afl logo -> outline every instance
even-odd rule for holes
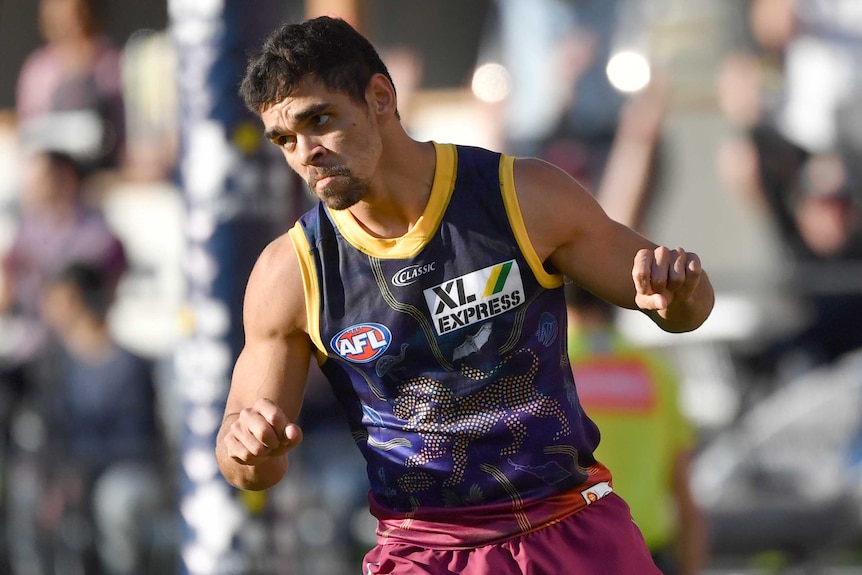
[[[347,328],[338,333],[331,339],[330,346],[338,355],[349,361],[359,363],[366,363],[375,359],[385,352],[392,340],[391,332],[386,326],[375,323],[362,323]]]

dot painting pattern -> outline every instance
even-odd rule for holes
[[[442,485],[451,486],[461,483],[470,463],[477,468],[482,462],[468,462],[468,449],[472,443],[483,439],[500,423],[504,424],[510,435],[510,441],[500,450],[500,456],[512,455],[518,452],[528,435],[528,424],[535,418],[554,418],[559,429],[552,437],[556,440],[570,433],[570,426],[562,408],[557,401],[540,393],[536,388],[535,379],[538,369],[538,358],[530,349],[514,351],[489,371],[464,366],[462,372],[469,382],[475,383],[475,391],[465,395],[459,395],[452,389],[432,378],[422,376],[405,381],[399,387],[399,393],[393,404],[393,414],[406,422],[403,429],[416,432],[423,442],[419,451],[407,457],[405,462],[407,467],[420,468],[435,460],[451,459],[451,473]],[[399,481],[399,486],[410,492],[424,491],[432,486],[415,474],[408,474]],[[527,361],[514,361],[522,355],[527,355]]]

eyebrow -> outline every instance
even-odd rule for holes
[[[321,103],[312,105],[305,109],[293,115],[291,118],[292,123],[296,124],[300,124],[315,116],[320,115],[325,110],[330,107],[330,103]]]
[[[313,105],[290,116],[290,123],[295,125],[303,123],[309,119],[318,115],[330,107],[330,103],[319,103]],[[272,140],[284,134],[285,130],[279,127],[275,127],[265,132],[264,134],[267,139]]]
[[[269,130],[265,131],[264,135],[267,140],[273,141],[284,133],[281,128],[276,127]]]

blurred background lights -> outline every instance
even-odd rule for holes
[[[618,90],[622,92],[630,93],[639,91],[648,85],[651,77],[650,65],[645,56],[633,51],[621,51],[616,53],[609,59],[606,69],[606,73],[611,84]]]
[[[203,482],[213,479],[218,473],[217,462],[213,453],[208,449],[193,448],[183,455],[183,466],[190,479],[195,482]]]
[[[492,103],[500,102],[506,98],[510,91],[510,77],[508,72],[504,66],[498,63],[491,63],[483,64],[476,68],[473,75],[471,88],[474,94],[477,98],[485,102]]]
[[[191,407],[187,420],[189,428],[195,435],[204,436],[208,434],[214,434],[217,432],[221,422],[221,412],[212,406],[207,406],[200,405]]]

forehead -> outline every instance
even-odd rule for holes
[[[323,107],[332,108],[343,108],[355,104],[346,94],[328,89],[321,81],[311,77],[307,77],[298,83],[288,96],[261,112],[261,117],[267,130],[277,127],[287,128],[294,127],[306,119],[309,111],[319,110]]]

